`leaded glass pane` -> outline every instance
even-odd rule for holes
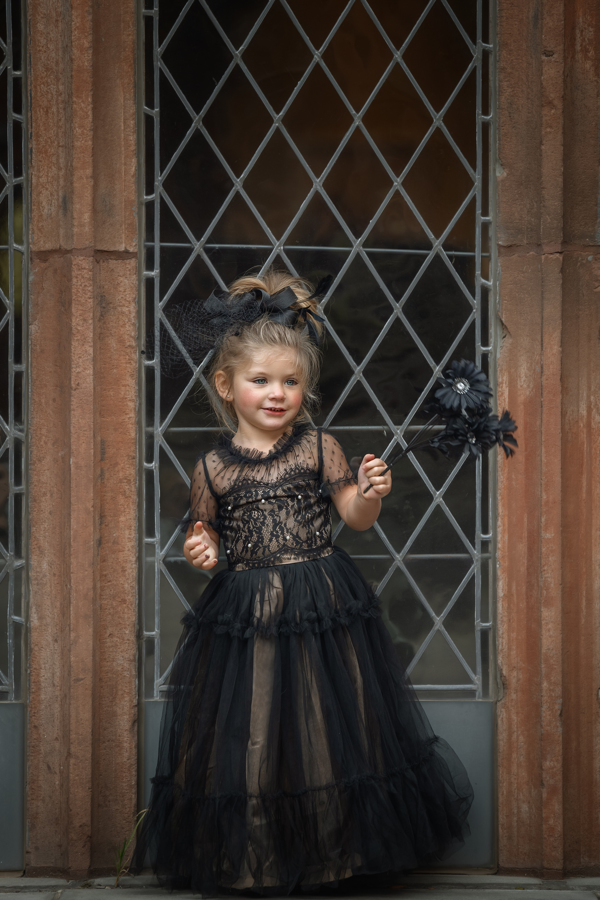
[[[20,0],[1,0],[0,5],[0,701],[20,700],[22,696],[22,677],[25,603],[23,595],[24,587],[24,463],[25,457],[26,349],[24,303],[24,287],[26,283],[25,220],[23,162],[25,158],[22,98],[22,13]]]
[[[142,11],[144,47],[145,247],[144,299],[148,344],[145,357],[145,497],[144,638],[146,695],[158,697],[166,679],[183,612],[211,576],[187,567],[176,525],[185,513],[190,472],[199,451],[212,445],[216,430],[203,394],[203,366],[170,380],[160,376],[159,322],[167,323],[180,302],[208,295],[216,283],[223,287],[250,268],[278,264],[315,281],[331,272],[335,283],[320,305],[327,331],[322,381],[323,408],[315,420],[336,432],[350,457],[388,453],[423,420],[419,407],[436,378],[452,359],[466,357],[489,369],[491,336],[488,189],[490,50],[484,0],[325,0],[319,4],[288,0],[152,0]],[[415,683],[430,696],[487,696],[492,598],[490,479],[483,467],[423,455],[402,460],[395,469],[394,489],[375,528],[359,535],[338,523],[336,540],[351,553],[380,594],[386,623]]]

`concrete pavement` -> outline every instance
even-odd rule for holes
[[[353,896],[366,900],[388,898],[400,900],[496,900],[561,900],[598,900],[600,896],[600,878],[574,878],[551,882],[533,878],[486,875],[440,875],[425,874],[400,877],[397,884],[386,890],[379,888],[372,890],[339,892],[338,896]],[[1,900],[26,900],[22,894],[32,894],[31,900],[94,900],[95,891],[114,890],[114,878],[99,878],[81,882],[42,878],[5,877],[0,876],[0,888]],[[117,891],[123,895],[123,900],[164,900],[171,895],[159,887],[153,876],[123,877]],[[336,897],[335,893],[322,892],[321,897]],[[191,892],[182,892],[184,897],[192,897]]]

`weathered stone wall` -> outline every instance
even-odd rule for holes
[[[31,263],[30,537],[30,676],[28,747],[28,873],[68,872],[73,877],[111,868],[114,845],[130,832],[136,807],[137,377],[137,226],[135,120],[135,1],[128,0],[29,0],[28,68],[29,86]],[[600,498],[599,469],[600,427],[598,137],[600,50],[600,0],[498,0],[498,236],[502,346],[499,363],[499,400],[519,421],[519,454],[499,471],[498,659],[503,692],[498,711],[499,860],[503,871],[600,873],[600,608]]]
[[[135,113],[135,0],[30,0],[28,42],[31,259],[30,310],[31,395],[30,400],[30,658],[27,787],[27,871],[33,875],[62,871],[76,878],[113,865],[115,844],[130,833],[136,806],[137,731],[136,648],[137,547],[137,210]]]
[[[599,132],[600,90],[600,3],[571,0],[566,7],[565,21],[564,208],[564,233],[562,335],[562,500],[564,788],[565,796],[564,835],[564,859],[567,870],[583,874],[600,874],[600,245],[600,155]]]
[[[499,861],[503,871],[533,871],[547,875],[600,873],[600,721],[597,692],[600,684],[599,451],[600,364],[598,292],[598,231],[600,4],[595,0],[498,0],[498,237],[502,347],[499,360],[499,403],[508,407],[519,423],[519,454],[509,465],[499,465],[498,655],[503,694],[498,711]]]

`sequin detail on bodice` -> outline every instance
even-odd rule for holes
[[[276,485],[249,487],[234,489],[221,498],[218,515],[219,529],[230,568],[236,570],[256,568],[319,558],[332,553],[330,504],[328,498],[323,497],[315,475],[308,472],[304,477],[295,478]]]
[[[219,533],[230,569],[240,571],[322,558],[333,553],[330,507],[330,494],[356,481],[337,440],[327,433],[300,426],[278,442],[270,453],[262,454],[236,447],[230,439],[224,437],[217,448],[199,459],[195,469],[191,487],[190,521],[203,521]]]

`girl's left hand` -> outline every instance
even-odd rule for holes
[[[380,474],[387,468],[387,463],[371,454],[365,454],[358,471],[358,489],[359,493],[365,500],[374,499],[380,500],[388,494],[391,490],[392,483],[391,472],[387,472],[384,476]],[[370,483],[372,487],[365,496],[364,492]]]

